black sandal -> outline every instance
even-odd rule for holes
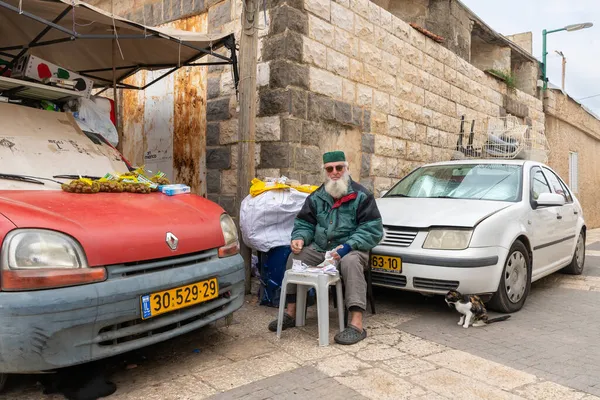
[[[291,328],[295,327],[296,322],[295,319],[288,314],[284,312],[282,327],[282,331]],[[276,319],[269,323],[268,328],[271,332],[276,332],[277,330],[278,320]]]
[[[356,327],[350,324],[349,324],[347,328],[335,335],[334,339],[336,343],[343,345],[352,345],[357,343],[367,337],[367,332],[363,328],[362,332]]]

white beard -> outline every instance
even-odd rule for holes
[[[327,177],[325,184],[325,191],[329,194],[335,199],[339,199],[348,193],[349,183],[350,178],[348,174],[344,174],[339,180],[335,181]]]

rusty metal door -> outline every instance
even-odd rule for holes
[[[184,67],[169,75],[142,91],[124,90],[122,108],[123,122],[123,136],[122,145],[124,156],[136,165],[144,165],[151,171],[163,171],[173,183],[183,183],[189,185],[195,194],[206,195],[206,101],[207,67],[203,67]],[[207,13],[168,23],[166,26],[196,32],[206,32],[207,22]],[[139,86],[166,71],[142,71],[127,80]]]

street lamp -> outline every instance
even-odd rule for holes
[[[542,33],[543,38],[542,67],[543,90],[547,90],[547,79],[546,75],[547,69],[546,57],[547,53],[546,48],[546,35],[552,33],[562,31],[566,31],[570,32],[588,28],[592,27],[594,23],[588,22],[582,23],[568,25],[562,28],[548,31],[545,28]]]

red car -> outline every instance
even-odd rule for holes
[[[77,176],[102,176],[108,172],[126,172],[131,169],[117,151],[99,136],[82,132],[69,114],[36,109],[0,102],[0,240],[2,244],[0,258],[0,374],[48,371],[104,358],[162,341],[191,331],[230,314],[242,306],[245,287],[244,263],[240,255],[236,225],[218,204],[190,193],[170,197],[157,191],[149,194],[107,193],[80,194],[63,191],[60,185]]]

